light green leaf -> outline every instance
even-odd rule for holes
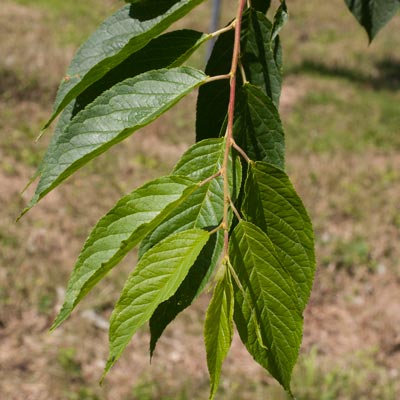
[[[271,34],[271,41],[273,41],[277,38],[279,33],[287,22],[289,16],[288,13],[286,2],[287,1],[283,0],[280,5],[274,17],[272,33]]]
[[[78,50],[69,67],[65,78],[59,88],[54,107],[54,112],[46,126],[50,124],[63,108],[87,88],[100,79],[115,67],[134,53],[142,48],[152,39],[157,36],[204,0],[158,0],[143,2],[125,6],[106,20]]]
[[[344,0],[350,10],[358,21],[365,29],[371,42],[381,28],[383,28],[398,11],[400,8],[400,0]]]
[[[101,94],[123,80],[130,78],[151,70],[176,67],[183,63],[201,44],[208,40],[210,36],[197,31],[185,29],[176,31],[169,32],[150,41],[145,47],[133,54],[121,63],[108,72],[100,79],[86,89],[72,102],[64,109],[58,122],[56,128],[52,141],[54,142],[64,129],[76,115],[80,111],[95,100]]]
[[[120,356],[134,334],[151,316],[159,304],[166,300],[173,295],[185,277],[209,238],[209,233],[199,229],[191,229],[169,236],[145,253],[128,279],[112,314],[110,322],[109,340],[110,346],[109,358],[106,365],[103,377]]]
[[[285,158],[285,140],[283,128],[277,109],[270,98],[259,88],[247,83],[240,89],[234,130],[235,140],[246,152],[250,159],[257,161],[266,161],[284,170]]]
[[[234,302],[233,286],[231,280],[228,269],[223,278],[217,282],[214,292],[207,311],[205,322],[204,333],[207,356],[207,361],[211,384],[210,391],[210,400],[213,399],[218,389],[222,365],[231,345],[233,336],[233,324]]]
[[[27,211],[49,192],[89,161],[124,139],[140,128],[148,124],[165,112],[191,91],[205,81],[206,77],[202,72],[188,67],[150,71],[124,81],[105,92],[76,116],[58,137],[56,141],[49,147],[40,169],[41,176],[34,196],[23,213]]]
[[[285,172],[274,166],[263,162],[257,162],[250,166],[245,186],[245,196],[242,208],[245,217],[263,230],[274,245],[280,262],[288,273],[295,285],[300,309],[303,310],[308,301],[312,286],[315,268],[314,239],[312,225],[304,206]]]
[[[54,329],[62,323],[87,293],[136,245],[161,222],[198,187],[193,181],[187,178],[176,176],[167,176],[149,182],[125,196],[99,221],[89,236],[80,254],[70,278],[63,306],[51,329]]]
[[[175,319],[177,315],[191,305],[196,298],[200,295],[206,285],[218,262],[222,251],[224,239],[224,235],[222,229],[216,233],[212,235],[200,253],[198,257],[174,295],[164,302],[159,305],[153,314],[150,320],[150,330],[151,334],[150,345],[150,357],[152,357],[156,347],[157,342],[168,325]]]
[[[286,390],[290,392],[290,381],[292,370],[297,359],[302,335],[302,315],[298,308],[297,294],[291,283],[290,277],[280,263],[274,246],[266,235],[261,229],[249,222],[241,221],[236,227],[231,235],[229,254],[232,264],[242,288],[235,286],[235,309],[234,320],[242,340],[251,355],[279,381]],[[259,321],[259,326],[255,326],[255,321]],[[258,343],[262,339],[262,346]]]
[[[224,204],[223,195],[223,184],[222,177],[217,177],[200,187],[143,241],[140,251],[141,254],[172,233],[191,228],[197,228],[210,230],[218,226],[222,222]],[[150,349],[152,355],[158,339],[171,321],[182,311],[191,304],[203,289],[213,271],[221,253],[223,242],[223,234],[219,232],[206,245],[179,289],[172,297],[158,307],[150,321],[151,338]],[[197,181],[205,180],[220,170],[223,160],[225,145],[224,139],[208,139],[194,145],[184,154],[173,171],[174,174],[186,176]],[[239,158],[235,158],[231,162],[229,168],[229,180],[232,191],[232,199],[236,200],[241,183],[241,167]]]

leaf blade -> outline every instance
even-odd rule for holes
[[[279,168],[284,169],[285,161],[285,138],[282,123],[280,119],[278,111],[269,97],[259,88],[246,82],[239,93],[238,110],[234,127],[234,135],[237,142],[246,152],[250,159],[257,161],[263,161],[271,163]]]
[[[145,253],[128,279],[118,302],[115,307],[111,317],[109,334],[110,354],[104,372],[103,377],[120,356],[134,334],[151,316],[158,305],[169,298],[177,289],[209,238],[209,233],[199,229],[190,229],[170,236]]]
[[[251,355],[279,381],[286,390],[290,392],[290,381],[291,373],[297,358],[302,336],[302,317],[297,304],[297,295],[284,268],[280,264],[273,245],[266,234],[259,228],[252,223],[241,221],[236,227],[231,236],[229,252],[231,262],[242,287],[241,290],[235,285],[235,312],[234,319],[241,338]],[[255,326],[255,320],[260,322],[260,326]],[[263,347],[258,341],[262,340]],[[260,336],[256,332],[260,332]]]
[[[231,345],[233,337],[233,325],[234,299],[233,286],[230,277],[229,272],[225,272],[224,277],[218,281],[215,287],[214,292],[207,311],[204,328],[204,334],[207,357],[207,362],[211,383],[209,400],[214,399],[216,393],[219,385],[221,371],[222,365]]]
[[[400,8],[400,0],[345,0],[346,5],[357,20],[364,28],[368,36],[370,43],[377,34],[390,20],[397,12]]]
[[[296,287],[301,311],[305,308],[311,291],[315,269],[314,237],[311,221],[303,204],[286,174],[278,168],[265,162],[257,162],[250,166],[246,184],[246,195],[243,203],[242,210],[247,219],[262,229],[268,236],[274,245],[283,266],[288,272]]]
[[[120,199],[116,204],[105,216],[100,219],[90,234],[81,251],[69,281],[63,306],[51,328],[53,330],[66,320],[77,305],[96,284],[137,244],[153,229],[171,213],[175,207],[184,201],[197,187],[191,179],[175,176],[167,176],[149,182]]]
[[[45,127],[49,126],[54,119],[65,106],[92,84],[103,77],[107,72],[122,62],[131,55],[145,46],[148,42],[202,2],[204,0],[165,0],[152,3],[151,9],[145,4],[139,4],[126,5],[106,20],[78,50],[68,69],[66,77],[60,85],[55,102],[53,114]]]
[[[222,177],[218,177],[200,187],[185,203],[176,208],[175,212],[149,235],[142,243],[141,253],[159,241],[176,231],[195,227],[209,230],[218,226],[222,220],[223,214],[223,184]],[[190,271],[181,286],[173,296],[157,308],[150,321],[151,340],[150,345],[150,353],[153,354],[157,341],[168,324],[182,311],[191,304],[196,297],[200,294],[213,271],[219,259],[223,244],[223,234],[218,232],[216,238],[212,238],[206,245]],[[204,180],[216,173],[221,168],[224,152],[224,139],[208,139],[197,143],[184,154],[174,169],[173,173],[186,176],[197,181]],[[241,183],[241,170],[240,161],[236,158],[230,162],[229,173],[229,181],[232,188],[232,198],[236,199]]]
[[[272,39],[273,26],[266,16],[260,12],[251,9],[243,15],[243,33],[241,37],[241,42],[242,60],[247,79],[254,85],[262,89],[264,93],[270,97],[278,109],[282,85],[282,72],[280,63],[280,59],[276,59],[276,53],[280,53],[279,37]]]
[[[140,128],[148,124],[170,108],[188,93],[205,81],[206,77],[202,72],[188,67],[150,71],[126,80],[107,91],[100,96],[84,110],[77,115],[58,137],[46,154],[40,169],[41,176],[34,195],[23,214],[31,208],[43,197],[85,164],[115,144],[121,141]]]

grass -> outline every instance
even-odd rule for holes
[[[208,383],[201,332],[209,292],[199,299],[191,310],[178,318],[167,331],[150,368],[147,353],[148,333],[143,329],[100,389],[97,384],[107,355],[107,333],[85,317],[85,310],[93,311],[98,318],[107,319],[125,279],[135,264],[135,253],[105,279],[61,328],[51,335],[46,333],[61,302],[68,275],[83,241],[94,224],[120,196],[147,180],[165,173],[193,140],[193,116],[186,111],[195,107],[195,93],[163,118],[102,156],[53,193],[16,226],[13,222],[28,196],[21,200],[19,193],[36,168],[50,138],[50,133],[37,144],[33,140],[49,113],[57,85],[76,47],[120,2],[108,0],[69,3],[56,0],[7,0],[0,10],[1,49],[7,56],[0,61],[0,223],[0,336],[0,373],[7,378],[0,383],[0,391],[7,398],[94,400],[112,399],[133,400],[201,399],[207,397]],[[400,192],[399,71],[400,61],[395,50],[400,44],[397,32],[400,26],[398,18],[380,33],[372,46],[368,47],[366,36],[353,20],[342,3],[293,0],[290,5],[291,18],[283,32],[286,82],[282,108],[288,147],[288,172],[311,214],[316,232],[319,271],[305,322],[304,347],[292,381],[299,400],[399,399],[400,360],[396,349],[396,330],[400,323],[394,298],[399,289]],[[262,399],[286,400],[285,394],[246,354],[236,337],[230,357],[224,365],[219,399]],[[185,25],[202,30],[209,17],[208,3],[186,18]],[[234,8],[232,2],[224,1],[224,13],[230,17]],[[204,62],[202,54],[191,59],[197,67]]]
[[[112,10],[123,4],[123,0],[94,0],[78,1],[73,4],[64,1],[54,0],[16,0],[16,3],[38,10],[45,13],[47,22],[52,29],[53,34],[55,34],[60,45],[75,45],[88,37],[97,26],[100,21],[110,14]]]

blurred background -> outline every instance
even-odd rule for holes
[[[37,167],[50,138],[50,132],[37,144],[34,140],[50,113],[57,86],[77,47],[105,17],[123,3],[116,0],[61,1],[57,0],[1,0],[0,15],[0,398],[7,400],[194,400],[208,398],[208,379],[202,335],[205,310],[210,294],[206,293],[168,328],[158,347],[150,367],[148,353],[148,331],[140,330],[101,388],[98,383],[107,355],[107,321],[126,277],[135,264],[134,252],[85,299],[66,323],[51,335],[47,331],[63,299],[67,279],[84,240],[95,223],[121,196],[147,180],[168,172],[181,154],[194,140],[194,114],[196,94],[191,95],[160,120],[145,128],[86,167],[45,199],[18,223],[14,222],[32,192],[20,196],[21,191]],[[318,270],[311,300],[306,312],[303,346],[293,377],[293,388],[299,400],[400,399],[400,16],[395,17],[369,47],[366,34],[348,11],[343,1],[289,0],[290,19],[283,32],[285,78],[281,106],[287,141],[287,170],[311,215],[315,227]],[[218,398],[222,400],[287,399],[282,390],[247,354],[236,334],[230,354],[224,366]],[[207,1],[176,26],[207,30],[210,22],[211,1]],[[235,1],[223,0],[222,25],[234,16]],[[206,47],[189,61],[192,65],[203,68],[206,52]]]

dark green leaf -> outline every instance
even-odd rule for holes
[[[393,16],[397,13],[400,8],[400,0],[344,0],[350,10],[358,21],[365,29],[371,42],[381,28],[385,26]]]
[[[199,88],[196,113],[196,142],[208,138],[215,138],[219,137],[227,112],[229,100],[229,80],[217,80],[204,85]],[[231,66],[233,49],[234,35],[234,31],[229,31],[220,35],[217,40],[206,66],[205,73],[210,76],[223,75],[229,73]]]
[[[278,380],[286,390],[290,391],[290,383],[291,373],[297,359],[302,336],[302,316],[298,308],[296,292],[286,271],[279,262],[275,247],[264,232],[256,226],[248,222],[240,221],[231,236],[229,253],[231,262],[241,286],[235,285],[235,313],[234,317],[241,339],[252,356]]]
[[[252,0],[251,2],[251,6],[258,11],[265,13],[267,12],[271,4],[271,0]]]
[[[40,169],[41,177],[34,196],[24,212],[28,211],[34,205],[44,196],[89,161],[132,134],[135,131],[153,121],[179,101],[183,97],[205,81],[206,77],[202,72],[188,67],[150,71],[124,81],[105,92],[78,114],[63,131],[49,148]]]
[[[190,228],[213,229],[221,223],[223,215],[223,184],[222,177],[218,177],[203,185],[180,206],[142,242],[140,254],[174,232]],[[158,339],[171,321],[183,310],[190,305],[202,290],[212,273],[221,253],[224,235],[218,232],[217,237],[212,237],[203,250],[176,294],[167,301],[159,306],[150,321],[151,338],[150,351],[153,352]],[[181,158],[174,170],[174,174],[186,176],[197,181],[204,180],[218,172],[222,165],[225,146],[225,139],[207,139],[192,146]],[[232,198],[236,199],[237,191],[241,184],[241,168],[239,160],[235,159],[230,168],[229,178],[232,189]]]
[[[233,325],[234,299],[233,288],[229,272],[227,270],[224,277],[217,282],[213,295],[208,308],[205,321],[204,332],[205,343],[207,355],[207,361],[211,384],[210,391],[210,400],[214,399],[219,383],[222,365],[231,345],[233,336]]]
[[[282,72],[279,64],[280,60],[276,61],[275,55],[280,50],[275,48],[275,41],[271,40],[273,28],[271,22],[267,19],[265,15],[252,9],[244,14],[242,26],[243,28],[241,39],[241,61],[244,67],[248,81],[263,90],[273,101],[276,107],[278,107],[282,83]]]
[[[89,236],[80,254],[69,282],[63,306],[52,327],[53,330],[62,323],[70,314],[75,307],[90,290],[136,245],[163,220],[198,187],[191,179],[175,176],[168,176],[151,181],[122,198],[97,224]]]
[[[283,129],[279,114],[271,99],[259,88],[250,84],[245,84],[239,93],[239,100],[237,106],[236,116],[234,128],[234,134],[236,142],[245,150],[250,159],[257,161],[266,161],[284,170],[284,159],[285,141]]]
[[[111,70],[130,56],[145,46],[148,42],[166,29],[174,22],[178,20],[204,0],[153,0],[125,6],[105,21],[79,49],[68,69],[67,74],[59,88],[54,107],[54,112],[46,126],[50,124],[63,108],[87,88],[100,79]]]
[[[113,311],[110,322],[109,341],[110,347],[109,358],[106,365],[103,377],[120,356],[134,334],[151,316],[159,304],[166,300],[173,295],[185,277],[209,238],[209,233],[199,229],[191,229],[171,235],[144,254],[133,272],[129,277],[125,285],[120,298]]]
[[[308,300],[312,286],[315,269],[314,241],[312,224],[302,203],[288,177],[282,170],[264,162],[257,162],[249,168],[245,189],[245,196],[242,210],[247,219],[262,229],[274,245],[281,263],[293,281],[296,288],[300,308],[303,310]]]

